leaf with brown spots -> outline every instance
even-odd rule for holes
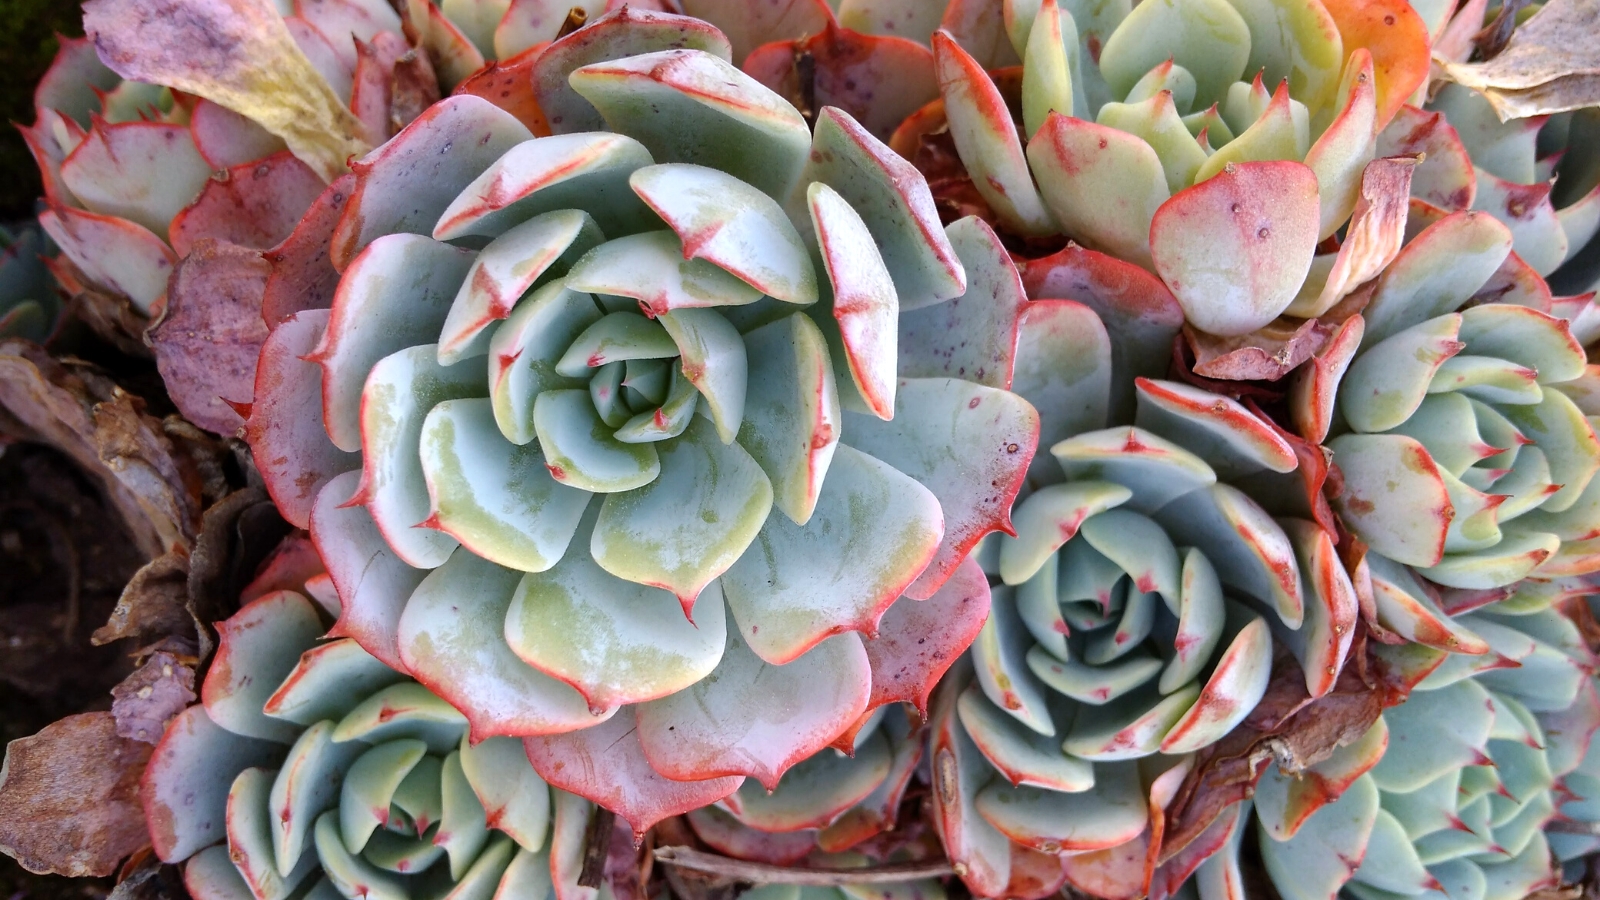
[[[153,746],[118,736],[116,718],[110,711],[73,715],[50,725],[36,735],[8,743],[5,762],[0,769],[0,849],[30,871],[74,877],[111,875],[119,860],[150,844],[139,796],[139,781]]]

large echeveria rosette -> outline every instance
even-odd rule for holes
[[[1515,899],[1563,882],[1560,864],[1594,851],[1600,763],[1593,737],[1600,724],[1594,652],[1576,621],[1589,618],[1590,582],[1569,579],[1547,585],[1530,583],[1507,601],[1461,616],[1461,622],[1485,639],[1492,649],[1485,655],[1449,654],[1413,645],[1386,650],[1410,656],[1422,678],[1405,702],[1384,712],[1366,735],[1294,779],[1271,767],[1255,792],[1256,839],[1268,874],[1288,900],[1330,897],[1342,890],[1362,900],[1399,897]],[[1230,898],[1225,869],[1236,871],[1240,833],[1228,854],[1219,855],[1197,882],[1204,900]]]
[[[931,752],[940,827],[951,857],[975,894],[1000,896],[1014,878],[1060,856],[1061,878],[1096,896],[1139,897],[1157,881],[1178,885],[1205,855],[1186,852],[1155,871],[1158,816],[1188,772],[1193,753],[1219,739],[1247,716],[1267,689],[1276,634],[1301,660],[1310,697],[1330,691],[1343,665],[1357,618],[1357,598],[1329,531],[1316,523],[1294,440],[1236,401],[1184,384],[1141,377],[1163,373],[1182,310],[1158,279],[1128,264],[1076,247],[1028,266],[1024,276],[1031,297],[1072,296],[1082,300],[1023,299],[1014,388],[1040,410],[1043,453],[1033,462],[1028,493],[1014,511],[1015,537],[992,538],[983,560],[1003,584],[994,588],[991,617],[972,649],[973,677],[949,677],[935,706]]]
[[[477,736],[527,735],[530,757],[552,782],[616,809],[641,833],[652,821],[728,796],[748,774],[768,785],[883,703],[918,700],[976,631],[989,591],[965,555],[985,533],[1004,527],[1037,438],[1037,414],[1009,391],[1010,345],[976,318],[990,283],[963,273],[966,243],[1013,270],[991,233],[974,221],[940,229],[922,178],[840,111],[822,110],[814,136],[790,104],[730,66],[727,40],[702,22],[664,15],[648,26],[576,32],[547,50],[571,88],[547,77],[541,104],[575,130],[535,140],[517,120],[473,96],[446,99],[357,166],[357,184],[335,231],[330,256],[343,273],[331,310],[304,311],[280,324],[264,346],[249,434],[272,494],[291,521],[308,524],[344,601],[338,630],[460,707]],[[897,639],[929,616],[972,622],[923,642]],[[918,323],[950,320],[953,327],[920,344],[902,337]]]
[[[170,723],[144,774],[141,793],[156,854],[166,863],[184,863],[185,887],[198,900],[279,900],[293,896],[368,898],[528,896],[555,883],[571,892],[577,875],[569,857],[582,858],[583,827],[563,829],[563,820],[590,808],[582,799],[555,791],[555,838],[551,838],[552,792],[533,770],[518,740],[502,737],[471,744],[465,717],[415,681],[389,668],[347,638],[324,640],[325,620],[338,602],[328,595],[331,608],[290,590],[263,595],[219,626],[221,642],[202,689],[202,702],[185,710]]]
[[[1372,286],[1362,329],[1338,361],[1302,371],[1294,391],[1312,435],[1334,433],[1327,443],[1344,481],[1334,506],[1355,535],[1370,546],[1378,622],[1404,637],[1444,649],[1482,653],[1482,643],[1453,628],[1425,589],[1412,584],[1408,565],[1436,584],[1467,591],[1507,588],[1526,576],[1552,578],[1587,574],[1597,566],[1594,474],[1600,467],[1600,444],[1592,421],[1594,376],[1567,320],[1548,312],[1549,288],[1512,253],[1512,233],[1486,212],[1458,211],[1423,226]]]

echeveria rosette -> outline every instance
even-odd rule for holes
[[[56,286],[44,261],[44,255],[49,252],[48,240],[36,226],[30,225],[13,232],[0,227],[0,338],[19,337],[42,342],[54,333],[61,311],[61,305]]]
[[[364,161],[332,240],[331,258],[343,271],[331,310],[307,310],[280,323],[264,347],[248,433],[271,492],[290,521],[308,524],[344,601],[338,629],[463,709],[477,736],[524,735],[536,766],[555,784],[613,808],[641,833],[654,821],[728,796],[747,774],[768,785],[884,703],[925,700],[933,682],[970,640],[988,604],[988,586],[965,556],[985,533],[1003,528],[1037,440],[1037,414],[1008,387],[1016,310],[991,305],[996,283],[1018,277],[997,238],[976,220],[941,228],[922,177],[841,111],[822,109],[814,136],[795,108],[730,65],[727,39],[696,20],[658,16],[672,28],[584,28],[547,48],[571,81],[541,102],[574,130],[534,139],[514,117],[471,95],[444,100]],[[972,625],[929,630],[929,614]]]
[[[1357,352],[1344,370],[1318,369],[1297,386],[1296,402],[1337,398],[1329,447],[1344,484],[1334,506],[1353,533],[1370,547],[1379,623],[1407,638],[1444,649],[1482,652],[1482,644],[1453,628],[1425,591],[1413,589],[1402,566],[1411,566],[1434,583],[1466,590],[1500,589],[1531,575],[1545,578],[1585,574],[1600,564],[1592,546],[1596,533],[1594,473],[1600,469],[1600,443],[1591,420],[1593,375],[1567,321],[1538,309],[1550,294],[1536,274],[1521,282],[1503,277],[1514,260],[1511,232],[1485,212],[1453,212],[1422,228],[1373,284]]]
[[[1003,230],[1034,237],[1059,234],[1159,273],[1182,305],[1194,329],[1225,337],[1248,334],[1273,321],[1298,297],[1310,274],[1326,276],[1334,257],[1313,269],[1314,250],[1346,222],[1362,196],[1362,174],[1374,153],[1373,133],[1427,75],[1426,29],[1406,3],[1292,2],[1235,5],[1225,0],[1185,0],[1179,3],[1141,6],[1006,3],[1008,32],[1022,60],[1019,123],[998,85],[954,38],[933,36],[944,118],[972,182]],[[927,132],[940,116],[926,112],[907,122],[904,131]],[[897,147],[914,146],[914,135],[896,134]],[[1372,17],[1396,23],[1375,32]]]
[[[552,790],[535,774],[519,741],[505,737],[469,742],[467,719],[417,682],[389,668],[347,638],[323,640],[329,609],[293,591],[265,594],[218,627],[221,640],[197,704],[173,719],[145,771],[141,793],[156,854],[166,863],[184,863],[185,885],[198,900],[280,900],[293,896],[367,898],[531,896],[555,883],[574,891],[589,804],[556,790],[552,839]],[[563,825],[577,815],[577,829]]]
[[[1294,779],[1271,767],[1255,793],[1256,837],[1268,874],[1286,900],[1323,900],[1343,891],[1362,900],[1401,897],[1514,900],[1562,883],[1560,864],[1600,847],[1593,828],[1600,819],[1600,755],[1592,738],[1600,723],[1594,653],[1570,614],[1587,618],[1592,585],[1568,580],[1552,589],[1532,584],[1506,601],[1460,616],[1461,623],[1483,637],[1491,649],[1486,655],[1449,654],[1412,645],[1388,650],[1418,656],[1426,675],[1400,706],[1386,710],[1367,734]],[[1214,872],[1198,881],[1203,900],[1238,896],[1223,888],[1229,881]],[[1232,852],[1207,865],[1237,866],[1237,835]]]
[[[1054,458],[1036,457],[1026,494],[1013,513],[1016,536],[991,539],[982,560],[1003,584],[994,588],[991,616],[973,647],[973,678],[948,678],[932,721],[936,800],[947,849],[975,895],[1010,896],[1013,869],[1037,855],[1061,856],[1067,881],[1096,896],[1139,896],[1159,877],[1176,885],[1204,856],[1182,855],[1166,865],[1183,872],[1153,870],[1151,814],[1171,801],[1192,753],[1219,739],[1247,716],[1266,691],[1276,633],[1300,658],[1311,697],[1330,691],[1344,663],[1357,616],[1357,597],[1329,532],[1314,522],[1294,442],[1237,401],[1182,384],[1139,376],[1161,372],[1182,312],[1157,279],[1133,266],[1077,248],[1030,266],[1024,278],[1033,296],[1073,295],[1085,302],[1039,299],[1024,302],[1013,388],[1041,411],[1041,443]]]

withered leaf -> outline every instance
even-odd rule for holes
[[[196,700],[194,671],[180,661],[171,653],[162,651],[151,654],[145,664],[112,689],[113,700],[112,709],[119,736],[153,745],[158,742],[168,723],[181,711]]]
[[[187,611],[189,556],[187,549],[179,548],[155,558],[139,570],[124,589],[107,623],[92,635],[91,640],[97,646],[128,637],[145,638],[152,636],[177,635],[192,631],[192,620]]]
[[[1443,62],[1446,77],[1483,94],[1503,121],[1600,105],[1600,43],[1593,38],[1600,29],[1600,5],[1590,0],[1551,0],[1515,32],[1503,51],[1483,63]]]
[[[1316,319],[1298,320],[1286,317],[1280,317],[1257,331],[1234,337],[1221,337],[1197,330],[1186,324],[1183,329],[1183,336],[1195,358],[1192,372],[1205,378],[1235,381],[1265,380],[1277,381],[1320,351],[1331,337],[1332,331]]]
[[[36,735],[12,741],[6,748],[5,764],[0,769],[0,849],[30,871],[74,877],[111,875],[119,860],[150,844],[139,797],[139,780],[154,747],[118,736],[116,719],[111,712],[91,712],[67,717],[50,725]]]
[[[71,457],[89,476],[96,478],[126,524],[141,553],[152,559],[174,547],[190,544],[198,524],[204,485],[194,459],[184,451],[201,448],[190,445],[180,448],[165,434],[161,422],[141,412],[139,402],[91,367],[56,361],[38,347],[23,340],[0,341],[0,404],[26,431],[13,436],[49,444]]]
[[[260,310],[271,266],[258,251],[208,238],[199,240],[173,272],[164,316],[147,332],[160,373],[175,404],[188,419],[200,427],[225,436],[232,435],[243,425],[243,419],[226,401],[248,402],[254,391],[256,361],[268,331]]]
[[[164,85],[208,99],[250,118],[284,140],[295,154],[328,182],[346,170],[346,160],[368,150],[360,123],[298,47],[272,0],[92,0],[84,4],[84,25],[103,62],[126,79]]]

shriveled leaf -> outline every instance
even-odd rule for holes
[[[1581,36],[1593,33],[1598,18],[1595,8],[1576,0],[1557,0],[1543,5],[1534,17],[1516,28],[1506,48],[1489,61],[1475,64],[1449,63],[1444,67],[1448,76],[1459,83],[1479,91],[1490,101],[1503,121],[1566,111],[1600,104],[1600,60],[1592,43]]]
[[[37,734],[7,744],[4,766],[0,768],[0,849],[30,871],[74,877],[111,875],[123,858],[150,844],[139,796],[140,778],[153,750],[148,743],[119,736],[117,722],[111,712],[93,712],[70,716],[51,724]]]
[[[175,269],[168,293],[166,310],[160,322],[147,332],[166,388],[185,417],[204,428],[229,437],[243,424],[243,419],[226,401],[249,402],[254,394],[257,359],[269,331],[261,316],[261,304],[270,267],[257,251],[208,239],[200,241]]]
[[[345,159],[366,152],[363,129],[295,43],[280,14],[268,0],[232,0],[224,5],[185,0],[174,5],[128,0],[99,0],[85,6],[85,28],[102,57],[125,78],[170,86],[206,98],[253,119],[286,143],[328,182],[345,170]]]

